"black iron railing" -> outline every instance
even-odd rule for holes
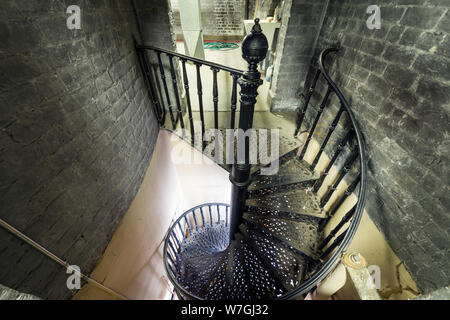
[[[333,95],[338,99],[340,106],[328,128],[327,133],[310,164],[312,171],[316,168],[326,148],[335,150],[327,166],[311,189],[316,193],[322,188],[327,188],[320,200],[320,207],[330,206],[330,199],[334,199],[327,216],[320,224],[319,229],[324,230],[337,215],[335,215],[359,185],[357,204],[347,211],[317,246],[320,251],[314,273],[293,290],[278,297],[282,299],[297,298],[308,292],[328,275],[350,243],[360,222],[366,197],[366,160],[364,140],[355,118],[345,97],[330,77],[324,65],[325,58],[337,49],[332,48],[322,51],[319,60],[319,69],[314,76],[311,86],[306,95],[305,104],[299,113],[295,136],[301,130],[311,101],[319,80],[324,78],[327,87],[316,114],[312,118],[305,143],[299,156],[300,160],[314,152],[312,143],[321,139],[317,132],[323,116],[328,110],[329,101]],[[219,72],[227,72],[232,78],[232,91],[230,103],[231,119],[228,128],[235,129],[237,105],[237,86],[241,86],[240,99],[240,113],[237,127],[245,132],[252,127],[258,87],[262,84],[261,76],[256,65],[265,58],[268,46],[257,19],[252,33],[245,38],[242,44],[243,57],[249,64],[246,72],[151,46],[136,46],[138,55],[155,112],[161,124],[165,123],[166,113],[168,111],[173,129],[179,124],[184,129],[182,105],[178,91],[178,83],[174,61],[181,62],[182,80],[185,89],[187,110],[193,146],[195,137],[189,81],[185,64],[189,62],[195,64],[197,93],[202,136],[207,128],[219,129],[219,90],[217,76]],[[205,204],[192,209],[181,216],[171,228],[170,233],[166,240],[165,261],[168,273],[177,290],[186,298],[199,299],[197,295],[185,290],[176,275],[181,271],[173,269],[181,265],[190,265],[176,262],[181,256],[183,242],[189,242],[196,233],[204,228],[220,228],[221,239],[219,251],[232,243],[242,221],[243,214],[246,210],[247,189],[250,182],[249,139],[238,135],[238,145],[241,138],[245,139],[245,161],[241,163],[235,161],[229,177],[232,185],[231,205],[221,204]],[[205,67],[210,67],[212,74],[212,89],[211,103],[214,107],[214,118],[212,126],[208,127],[205,121],[201,71]],[[343,127],[347,131],[336,145],[331,146],[331,139],[345,114],[349,120],[349,125]],[[325,183],[332,167],[342,159],[344,164],[333,181]],[[354,171],[358,171],[342,196],[336,198],[335,194],[341,183],[354,176]],[[171,98],[165,68],[169,65],[173,94]],[[349,152],[343,152],[347,145],[355,145]],[[156,64],[149,63],[152,54]],[[169,62],[164,66],[164,59]]]
[[[180,268],[184,261],[186,255],[189,256],[189,251],[196,250],[206,251],[213,254],[222,252],[227,248],[229,241],[229,233],[230,205],[222,203],[207,203],[195,207],[182,214],[175,222],[172,226],[165,240],[164,253],[164,262],[166,270],[170,280],[174,284],[176,292],[184,299],[190,299],[201,300],[195,293],[199,292],[206,286],[202,281],[194,281],[194,286],[192,286],[192,282],[185,278],[183,272]],[[191,245],[187,251],[188,244],[195,244],[200,242],[203,246],[200,248]],[[198,234],[202,234],[202,240],[198,242]],[[185,289],[187,282],[190,286],[190,291]],[[205,234],[211,237],[205,238]],[[182,253],[188,253],[183,255]]]
[[[320,223],[320,230],[324,230],[336,213],[359,185],[359,190],[356,204],[349,210],[345,214],[332,230],[328,233],[319,245],[321,252],[321,259],[325,262],[320,265],[314,275],[304,282],[295,290],[285,295],[286,299],[298,297],[308,292],[318,283],[323,280],[334,267],[339,260],[342,254],[347,248],[354,236],[360,222],[363,212],[366,196],[366,174],[367,176],[365,145],[363,137],[353,113],[346,99],[340,90],[330,77],[324,65],[325,59],[329,53],[339,51],[335,48],[330,48],[321,52],[319,59],[319,67],[308,90],[303,108],[299,112],[295,135],[297,135],[302,127],[312,96],[315,92],[316,86],[321,76],[325,79],[327,88],[311,126],[308,130],[308,135],[299,158],[303,159],[308,150],[310,143],[314,138],[317,125],[323,113],[332,94],[336,95],[340,105],[339,109],[329,128],[326,136],[323,140],[319,150],[312,161],[311,168],[314,169],[318,163],[320,157],[325,149],[343,114],[346,113],[350,122],[350,126],[346,128],[348,130],[338,145],[328,165],[313,187],[313,191],[317,192],[323,185],[326,178],[339,156],[345,156],[342,152],[345,146],[352,140],[356,145],[346,158],[345,163],[338,173],[336,178],[321,199],[321,206],[325,207],[344,178],[357,163],[357,174],[342,196],[333,203],[327,218]]]
[[[206,128],[204,106],[203,85],[201,74],[202,67],[209,67],[212,73],[213,83],[212,82],[213,93],[212,100],[214,108],[214,125],[210,128],[219,129],[219,95],[218,80],[217,76],[219,72],[227,72],[232,78],[232,92],[230,104],[231,120],[229,127],[235,129],[235,116],[237,109],[237,89],[238,79],[244,76],[245,72],[240,70],[204,60],[199,59],[175,52],[147,45],[137,45],[136,47],[142,69],[145,75],[147,87],[155,109],[154,110],[161,124],[165,122],[166,111],[169,112],[172,128],[175,129],[179,120],[181,129],[185,129],[182,112],[182,104],[180,99],[174,61],[178,60],[181,64],[183,83],[186,96],[186,100],[192,143],[194,143],[194,122],[188,73],[186,69],[186,63],[189,62],[194,64],[196,68],[196,77],[197,95],[201,125],[202,137],[205,133]],[[175,105],[172,101],[163,60],[168,58],[173,92],[175,97]],[[158,64],[157,68],[150,63],[151,56]],[[162,90],[158,85],[162,83]]]
[[[258,93],[257,89],[263,83],[260,73],[257,68],[258,64],[265,58],[268,48],[268,43],[259,23],[259,19],[255,19],[255,23],[250,34],[245,37],[242,44],[242,56],[248,63],[248,68],[246,72],[215,63],[199,59],[149,45],[136,45],[137,52],[146,81],[149,93],[154,105],[154,110],[160,122],[164,122],[166,106],[169,112],[174,131],[179,120],[182,131],[184,128],[183,117],[174,63],[174,59],[181,60],[184,86],[186,94],[188,114],[190,123],[191,139],[193,146],[195,136],[191,100],[189,89],[189,82],[186,69],[186,61],[196,64],[197,88],[202,133],[204,137],[206,124],[204,117],[202,83],[200,68],[205,66],[211,69],[213,76],[213,89],[212,100],[214,108],[214,124],[212,129],[219,129],[218,100],[219,102],[217,75],[220,71],[227,72],[232,78],[232,91],[230,104],[231,118],[230,128],[235,130],[235,121],[237,106],[237,85],[241,86],[240,99],[240,114],[238,128],[244,132],[252,128],[254,109]],[[246,191],[250,181],[250,171],[249,138],[238,136],[238,144],[242,143],[239,139],[245,139],[245,160],[243,164],[237,163],[233,164],[230,179],[232,185],[230,231],[230,239],[232,239],[242,220],[242,216],[245,210]],[[162,55],[168,56],[169,62],[178,119],[174,117],[174,107],[170,97],[162,59]],[[148,60],[147,50],[156,54],[159,70],[159,74],[153,70]],[[157,88],[162,81],[165,97]]]

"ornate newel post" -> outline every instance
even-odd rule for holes
[[[237,81],[241,87],[240,98],[240,109],[239,128],[245,132],[252,127],[253,117],[256,98],[258,94],[257,89],[263,83],[260,72],[257,69],[258,63],[265,59],[268,48],[268,42],[266,37],[262,32],[261,26],[259,24],[259,19],[255,19],[255,24],[252,29],[250,34],[245,37],[242,44],[242,56],[248,63],[248,69],[243,77]],[[249,139],[245,138],[245,161],[241,164],[237,160],[233,165],[232,171],[230,175],[230,180],[233,184],[232,188],[230,222],[230,240],[233,239],[240,223],[245,209],[245,204],[247,189],[250,182],[250,173],[251,165],[249,159]],[[238,135],[238,139],[244,139],[244,137]]]

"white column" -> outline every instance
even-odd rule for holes
[[[204,59],[204,54],[203,39],[201,19],[200,10],[200,0],[178,0],[179,5],[180,15],[185,47],[185,54],[200,59]]]

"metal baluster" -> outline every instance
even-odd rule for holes
[[[202,227],[206,226],[205,225],[205,219],[202,207],[200,207],[200,209],[202,220]]]
[[[175,130],[176,126],[172,108],[169,94],[167,85],[165,72],[164,69],[161,58],[161,54],[160,52],[156,52],[158,60],[160,72],[161,77],[163,81],[164,91],[165,91],[166,99],[168,105],[170,117],[172,122],[173,129]]]
[[[175,264],[173,259],[172,258],[170,254],[167,255],[173,266],[177,265]],[[173,273],[172,267],[171,270]],[[169,266],[170,268],[170,265]]]
[[[190,125],[191,139],[192,145],[194,145],[195,139],[194,127],[192,111],[190,96],[189,87],[189,83],[186,68],[186,62],[187,60],[183,58],[182,60],[181,58],[182,64],[183,74],[184,84],[186,95],[187,105],[188,109],[188,113]]]
[[[332,210],[329,214],[327,218],[322,220],[319,225],[319,231],[321,231],[335,214],[339,208],[342,204],[350,195],[354,191],[360,180],[361,175],[358,175],[358,176],[347,189],[342,197],[339,201],[339,202],[335,204]]]
[[[161,108],[162,112],[162,122],[164,125],[165,121],[167,112],[166,113],[166,108],[164,104],[164,101],[161,89],[160,83],[157,79],[157,71],[153,65],[150,65],[152,76],[153,74],[154,83],[156,88],[157,98],[160,103]]]
[[[226,226],[228,226],[229,214],[229,207],[226,207]]]
[[[325,206],[335,191],[336,191],[337,187],[341,181],[348,172],[353,164],[353,163],[359,155],[358,152],[354,152],[352,156],[349,157],[344,165],[344,166],[338,177],[338,178],[331,188],[324,197],[321,201],[321,207]]]
[[[230,127],[231,129],[235,129],[235,117],[237,106],[237,83],[239,77],[241,77],[237,74],[231,74],[231,75],[233,79],[232,91],[231,102],[231,120]]]
[[[192,211],[193,216],[195,225],[196,232],[197,231],[199,227],[198,228],[198,224],[196,216],[196,212],[194,211]]]
[[[156,98],[155,92],[153,86],[151,79],[151,75],[150,71],[146,57],[146,53],[144,51],[137,49],[138,56],[141,66],[141,70],[143,71],[144,75],[145,82],[147,86],[148,92],[153,105],[155,114],[159,123],[162,124],[162,113],[160,109],[159,102]]]
[[[181,248],[181,244],[174,230],[172,233],[172,234],[176,241],[178,245],[178,248]],[[177,252],[176,250],[175,252]]]
[[[303,158],[307,150],[309,144],[311,140],[318,122],[325,107],[328,99],[332,91],[331,87],[329,86],[327,90],[326,94],[320,106],[317,114],[313,124],[306,141],[304,146],[299,157],[299,160]]]
[[[208,208],[209,206],[210,221],[211,228],[213,225],[213,220],[211,207],[209,204]]]
[[[337,148],[337,150],[333,156],[324,172],[316,183],[315,183],[313,191],[316,193],[319,190],[323,183],[330,170],[341,153],[343,149],[347,143],[352,137],[354,135],[354,131],[350,130],[339,144]]]
[[[178,119],[180,120],[180,124],[184,135],[184,123],[182,113],[181,106],[178,89],[177,80],[175,71],[173,63],[173,56],[169,54],[167,54],[169,58],[169,60],[171,72],[173,86],[176,102],[178,113]]]
[[[183,235],[183,238],[186,238],[185,233],[182,228],[180,222],[178,222],[178,226],[180,230],[182,235]]]
[[[204,144],[203,139],[205,132],[205,123],[204,116],[202,90],[201,72],[200,71],[201,64],[199,63],[195,63],[196,67],[197,83],[197,89],[199,106],[200,116],[201,121],[202,139],[202,148],[206,147],[205,146],[205,142]]]
[[[232,73],[231,75],[233,78],[232,92],[231,101],[231,118],[230,127],[234,132],[235,126],[235,120],[237,105],[237,83],[239,77],[241,77],[237,74]],[[228,163],[228,167],[231,168],[234,161],[234,134],[232,137],[233,141],[229,141],[227,140],[226,139],[228,148],[227,153],[231,157],[229,158],[225,158],[231,162]],[[225,137],[228,138],[228,136]]]
[[[214,127],[217,131],[218,127],[218,91],[217,78],[217,74],[219,71],[219,69],[214,67],[211,67],[211,69],[213,73],[213,93],[214,113]]]
[[[320,257],[320,259],[325,259],[336,247],[340,245],[344,238],[348,230],[349,229],[347,229],[336,238],[335,240]]]
[[[176,250],[175,249],[171,240],[169,240],[169,245],[171,248],[174,254],[175,256],[178,251]]]
[[[339,223],[330,233],[322,242],[319,246],[318,249],[321,250],[328,244],[331,239],[335,237],[335,236],[341,229],[350,219],[353,215],[356,209],[356,205],[354,205],[352,209],[346,213],[342,220]]]
[[[192,229],[190,223],[188,222],[187,215],[186,216],[185,214],[184,219],[186,223],[190,234],[192,234]]]
[[[318,153],[315,158],[311,166],[311,170],[314,170],[328,142],[339,121],[341,116],[345,109],[341,106],[334,120],[331,125],[326,137],[323,142]]]
[[[313,94],[319,77],[322,71],[318,70],[317,71],[312,84],[308,92],[307,96],[305,100],[305,104],[302,110],[299,114],[298,117],[297,126],[295,131],[294,136],[298,136],[297,135],[300,130],[302,124],[311,98]]]

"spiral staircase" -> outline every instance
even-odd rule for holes
[[[262,175],[263,164],[251,165],[248,160],[251,144],[249,140],[245,140],[246,156],[244,163],[237,163],[223,167],[229,171],[232,185],[231,204],[217,203],[206,203],[191,209],[180,216],[171,227],[165,240],[164,257],[166,271],[179,297],[183,299],[300,299],[317,286],[334,268],[349,245],[358,227],[364,207],[366,188],[366,175],[364,141],[353,114],[343,94],[329,76],[324,63],[325,57],[338,49],[326,49],[321,53],[318,63],[319,67],[306,94],[303,106],[298,113],[297,126],[294,136],[303,131],[306,138],[301,146],[280,140],[280,151],[278,173],[274,175]],[[192,113],[185,64],[189,60],[198,66],[209,65],[215,74],[219,70],[228,71],[233,78],[233,94],[231,103],[232,121],[230,128],[234,129],[234,114],[236,110],[236,87],[238,83],[241,88],[239,128],[245,130],[252,128],[253,111],[258,87],[261,83],[257,65],[267,54],[267,41],[255,19],[255,25],[242,44],[243,57],[249,64],[249,71],[244,72],[202,61],[173,52],[149,46],[137,46],[143,72],[161,124],[165,121],[166,109],[170,112],[173,129],[179,124],[185,133],[181,107],[176,119],[168,95],[164,98],[163,91],[167,92],[167,85],[161,60],[161,53],[169,57],[171,70],[174,75],[172,58],[177,57],[182,63],[191,129],[190,134],[182,136],[189,142],[193,143]],[[320,81],[324,81],[326,92],[316,108],[311,107],[311,99]],[[147,51],[156,52],[161,77],[157,78]],[[334,121],[326,124],[325,134],[318,135],[319,125],[322,129],[326,111]],[[318,161],[326,154],[331,155],[324,169],[317,170]],[[337,112],[333,112],[328,102],[334,94],[338,102]],[[343,204],[354,194],[355,202],[348,210]],[[326,179],[333,168],[337,170],[332,180]],[[215,83],[213,104],[217,105],[217,87]],[[312,147],[315,140],[321,148]],[[345,192],[338,192],[345,184]],[[175,75],[172,84],[177,87]],[[200,81],[199,99],[201,100],[201,85]],[[202,117],[202,133],[204,133],[204,123]],[[206,150],[203,144],[199,150]],[[347,121],[342,121],[345,113]],[[340,125],[341,131],[335,130]]]

